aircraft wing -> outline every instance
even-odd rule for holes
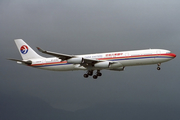
[[[42,50],[41,48],[37,47],[38,50],[43,53],[57,57],[63,60],[66,60],[71,58],[75,56],[71,55],[70,55],[59,53],[48,51]]]
[[[85,67],[91,66],[95,66],[93,65],[99,62],[103,62],[102,61],[94,59],[91,59],[83,58],[83,62],[84,61],[81,65]]]
[[[43,53],[57,57],[60,59],[64,60],[62,61],[67,60],[72,58],[76,58],[78,57],[74,55],[70,55],[59,53],[48,51],[42,50],[41,48],[37,47],[38,50]],[[103,60],[91,59],[86,58],[82,58],[83,60],[81,61],[84,61],[80,64],[85,67],[91,66],[95,66],[93,65],[99,62],[105,62]],[[110,61],[112,62],[109,61],[110,64],[115,64],[118,62],[114,62]]]
[[[42,49],[38,47],[37,48],[38,50],[43,53],[57,57],[63,60],[68,60],[68,59],[76,57],[75,55],[70,55],[59,53],[48,51]],[[101,61],[95,59],[91,59],[83,58],[85,64],[86,63],[96,63]]]

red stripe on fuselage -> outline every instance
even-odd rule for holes
[[[53,62],[47,63],[35,64],[29,65],[32,66],[40,66],[47,65],[60,64],[66,64],[67,62],[68,61],[65,61],[61,62]]]
[[[159,54],[157,55],[162,55],[163,56],[164,55],[169,56],[175,58],[176,56],[176,54],[172,53],[168,53],[166,54]]]
[[[138,58],[145,57],[158,56],[167,56],[175,58],[176,56],[176,54],[172,53],[167,53],[165,54],[155,54],[143,55],[129,56],[115,57],[101,58],[97,59],[100,60],[113,59],[122,59],[125,58],[123,59],[132,58]]]
[[[153,57],[158,56],[165,56],[175,58],[176,56],[176,54],[172,53],[168,53],[166,54],[155,54],[143,55],[129,56],[115,57],[102,58],[98,58],[98,60],[108,60],[112,59],[110,60],[117,59],[122,59],[133,58],[150,57],[155,56]],[[47,63],[35,64],[29,65],[33,67],[34,65],[34,67],[37,66],[44,66],[49,65],[62,64],[66,64],[67,62],[68,61],[65,61],[61,62],[53,62]]]

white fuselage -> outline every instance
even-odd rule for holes
[[[61,71],[83,70],[95,70],[100,69],[98,70],[104,69],[121,70],[122,67],[131,66],[141,65],[158,64],[168,61],[176,57],[176,55],[172,53],[168,50],[160,49],[147,49],[143,50],[127,51],[114,52],[104,53],[88,54],[80,55],[76,55],[76,57],[82,57],[82,58],[98,60],[103,61],[110,61],[117,62],[117,64],[113,66],[96,68],[97,67],[84,67],[79,64],[74,64],[66,62],[68,61],[63,61],[60,59],[56,57],[47,58],[37,59],[30,59],[32,62],[32,64],[28,66],[31,66],[37,68],[50,70]]]

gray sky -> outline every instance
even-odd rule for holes
[[[1,76],[0,85],[0,91],[3,93],[10,93],[13,91],[22,92],[43,99],[54,107],[67,110],[75,110],[88,107],[101,103],[121,103],[125,102],[136,103],[160,103],[179,106],[180,102],[179,71],[179,62],[180,26],[180,0],[135,0],[113,0],[109,1],[101,0],[53,0],[49,1],[45,0],[0,0],[0,38],[1,45],[0,49],[1,53],[0,76]],[[170,50],[178,55],[175,60],[162,64],[162,71],[156,71],[156,65],[135,67],[128,67],[122,72],[102,71],[103,76],[95,80],[89,78],[85,80],[82,76],[86,71],[62,72],[56,72],[41,70],[19,65],[5,59],[10,58],[14,58],[21,59],[13,40],[18,38],[22,38],[34,49],[41,55],[46,56],[38,52],[35,48],[38,46],[51,51],[70,54],[77,54],[103,52],[151,48],[161,48]]]

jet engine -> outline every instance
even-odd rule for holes
[[[111,69],[109,70],[118,71],[124,71],[125,67],[120,67]]]
[[[101,62],[94,64],[94,67],[101,68],[109,68],[110,64],[110,62],[104,61],[106,62]]]
[[[67,63],[77,64],[81,64],[83,62],[83,58],[71,58],[67,60]]]
[[[117,68],[122,66],[122,65],[119,61],[118,63],[114,63],[110,64],[109,68]]]
[[[110,68],[110,69],[122,67],[122,64],[120,63],[111,63],[107,61],[103,61],[105,62],[101,62],[94,64],[94,67],[101,68]]]

